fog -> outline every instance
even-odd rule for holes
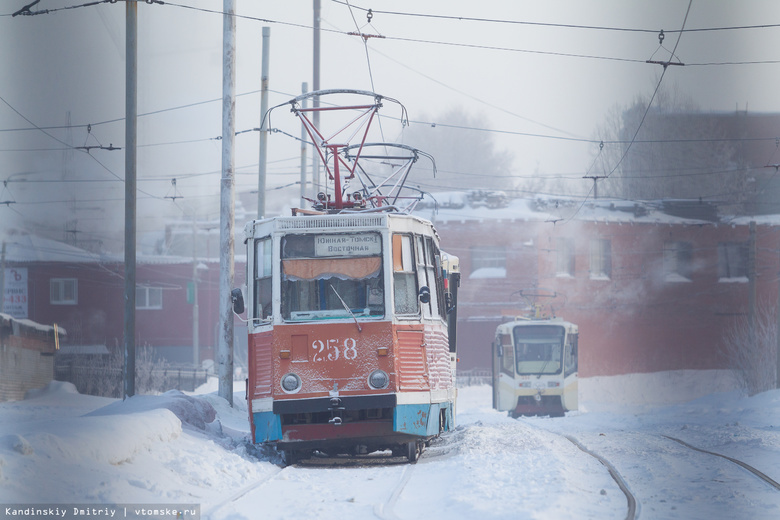
[[[599,152],[596,130],[615,107],[626,107],[639,96],[650,97],[659,82],[692,98],[701,111],[777,112],[780,107],[771,87],[776,76],[780,29],[772,26],[678,33],[685,19],[685,29],[757,26],[776,22],[780,7],[770,0],[733,3],[692,2],[686,19],[687,2],[670,1],[641,4],[614,1],[535,3],[476,3],[459,0],[427,2],[322,2],[321,87],[369,90],[399,100],[408,110],[410,126],[402,126],[396,111],[384,106],[377,139],[416,146],[412,138],[430,142],[446,127],[442,118],[453,110],[463,114],[491,139],[495,152],[508,157],[510,174],[519,178],[563,177],[567,193],[587,193],[592,181],[584,179]],[[122,250],[124,151],[104,149],[124,146],[124,4],[120,2],[78,7],[79,0],[44,0],[29,9],[48,14],[10,17],[26,2],[6,1],[0,12],[0,180],[0,224],[62,239],[78,236],[80,245],[94,245],[116,253]],[[138,112],[138,224],[141,249],[148,249],[168,219],[217,219],[221,160],[222,2],[215,0],[183,0],[162,4],[139,3]],[[312,88],[312,1],[277,2],[237,0],[237,40],[236,167],[237,221],[253,215],[257,182],[260,115],[261,30],[270,26],[270,107],[299,95],[304,81]],[[269,139],[267,197],[271,213],[298,203],[300,124],[285,108],[273,115]],[[466,191],[485,186],[470,164],[465,172],[448,166],[426,190]],[[645,60],[678,61],[686,65],[663,68]],[[345,34],[356,31],[373,37],[362,38]],[[663,45],[659,47],[659,30],[665,30]],[[470,152],[478,157],[485,147]]]

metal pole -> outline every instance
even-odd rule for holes
[[[776,343],[776,388],[780,390],[780,272],[778,272],[778,295],[777,318]]]
[[[307,156],[306,133],[305,127],[302,122],[301,127],[301,151],[300,174],[300,193],[301,205],[305,204],[304,199],[306,195],[306,164]],[[302,84],[302,94],[306,94],[308,91],[308,83],[304,82]],[[306,99],[303,100],[302,108],[306,109],[308,104]]]
[[[125,152],[125,278],[124,339],[124,386],[124,398],[132,397],[135,393],[135,317],[136,295],[136,155],[137,133],[137,1],[127,1],[126,6],[126,83]]]
[[[267,168],[267,149],[268,123],[265,117],[268,109],[269,64],[270,27],[263,27],[262,32],[262,55],[261,96],[261,111],[260,115],[261,121],[260,136],[259,159],[258,198],[257,219],[265,218],[265,199]]]
[[[313,0],[313,91],[320,91],[320,46],[321,0]],[[312,177],[313,191],[315,195],[320,191],[326,192],[324,188],[320,190],[320,165],[319,154],[314,153],[313,155],[313,168]],[[319,111],[315,110],[313,114],[313,124],[315,128],[319,128]],[[313,108],[320,108],[320,103],[319,96],[314,96],[313,101]],[[315,143],[316,147],[320,143]]]
[[[196,222],[193,218],[193,229],[192,233],[193,249],[193,304],[192,314],[193,326],[192,330],[193,338],[193,365],[196,370],[199,363],[199,315],[198,292],[198,277],[197,242],[197,231]]]
[[[749,223],[749,239],[748,262],[748,311],[751,339],[751,343],[750,348],[755,348],[756,314],[756,224],[754,220]]]
[[[231,292],[234,281],[234,161],[235,137],[235,4],[234,0],[223,0],[223,86],[222,165],[220,211],[220,266],[219,289],[219,331],[217,356],[219,375],[219,384],[218,395],[226,399],[232,408],[233,402],[233,318],[231,306]]]
[[[5,291],[5,279],[6,257],[6,243],[4,240],[2,244],[2,248],[0,251],[0,313],[4,313]]]

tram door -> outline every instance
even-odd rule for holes
[[[514,390],[515,364],[515,359],[513,342],[511,334],[505,333],[498,333],[493,346],[493,408],[502,411],[514,409],[516,405],[516,398]]]
[[[562,404],[565,410],[578,410],[578,332],[570,333],[567,334],[565,346],[564,359],[564,391],[562,397]]]

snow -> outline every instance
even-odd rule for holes
[[[456,430],[431,444],[417,464],[411,465],[396,460],[352,466],[326,467],[303,464],[282,469],[274,452],[247,444],[248,425],[243,383],[236,383],[233,409],[217,393],[214,379],[190,395],[175,391],[156,396],[137,396],[124,401],[78,394],[72,384],[56,382],[30,393],[21,401],[0,403],[0,504],[199,504],[202,518],[224,519],[347,518],[414,519],[420,518],[495,519],[624,518],[627,501],[603,465],[567,440],[566,435],[612,462],[638,500],[641,518],[780,518],[780,493],[731,462],[687,449],[668,437],[674,437],[695,446],[737,458],[780,481],[780,391],[771,391],[747,398],[734,388],[734,381],[727,373],[716,371],[683,371],[581,380],[581,408],[561,418],[511,418],[492,409],[490,386],[459,388]]]

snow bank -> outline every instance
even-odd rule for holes
[[[118,401],[88,414],[93,417],[98,416],[135,414],[162,409],[166,409],[173,413],[183,424],[201,430],[205,430],[207,424],[212,423],[216,417],[216,412],[212,405],[203,400],[188,396],[177,390],[173,390],[158,396],[144,395],[134,396],[123,401]]]
[[[637,405],[657,405],[683,403],[711,394],[733,391],[739,386],[731,371],[725,370],[680,370],[653,373],[583,378],[579,379],[579,397],[580,409],[584,411],[594,411],[607,409],[614,406]]]

